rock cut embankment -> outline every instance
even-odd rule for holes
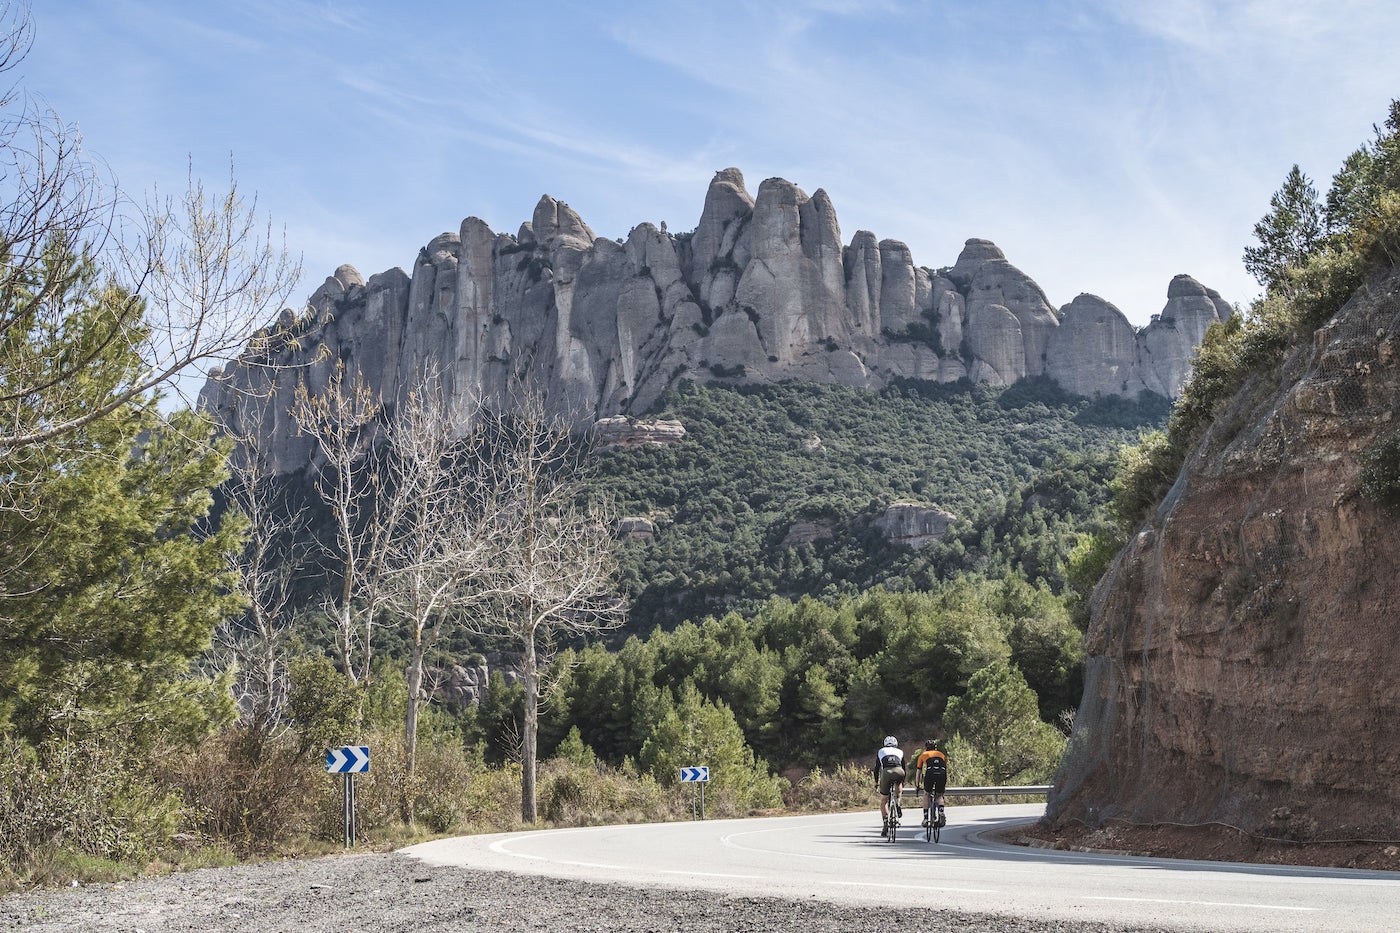
[[[1225,823],[1257,836],[1304,840],[1400,840],[1400,541],[1396,518],[1360,492],[1361,455],[1400,424],[1400,270],[1373,279],[1306,345],[1293,350],[1279,371],[1254,377],[1217,417],[1155,515],[1140,529],[1095,591],[1087,647],[1086,691],[1047,812],[1051,825],[1077,820],[1096,827],[1113,818],[1135,823]]]

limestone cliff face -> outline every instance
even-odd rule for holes
[[[1373,279],[1308,345],[1290,354],[1281,370],[1246,385],[1191,454],[1166,500],[1117,560],[1094,594],[1084,700],[1047,810],[1051,821],[1224,822],[1257,834],[1304,838],[1400,840],[1400,548],[1395,519],[1359,493],[1359,454],[1400,426],[1400,272]],[[1173,287],[1181,318],[1207,312],[1201,294]]]
[[[1220,297],[1184,275],[1173,281],[1163,313],[1148,327],[1136,332],[1117,309],[1101,299],[1083,295],[1057,313],[1039,287],[988,241],[971,239],[946,277],[916,265],[906,244],[859,230],[844,247],[833,204],[822,189],[809,196],[785,179],[767,179],[751,197],[739,170],[730,168],[715,174],[694,233],[674,235],[642,223],[623,242],[597,237],[570,206],[545,195],[515,236],[495,233],[474,216],[424,246],[409,275],[397,269],[364,279],[353,267],[342,266],[311,296],[309,312],[263,332],[249,354],[210,379],[200,401],[219,418],[269,439],[284,470],[303,466],[310,449],[287,430],[285,413],[241,404],[250,390],[276,387],[285,399],[297,381],[322,386],[339,359],[389,402],[428,372],[441,380],[454,398],[502,401],[520,381],[587,419],[641,413],[680,379],[726,383],[807,380],[878,388],[898,376],[947,382],[963,378],[1006,385],[1026,376],[1048,375],[1075,392],[1134,396],[1143,389],[1174,396],[1185,376],[1191,353],[1211,322],[1230,313]],[[268,370],[257,363],[302,364]]]

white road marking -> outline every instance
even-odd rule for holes
[[[1215,907],[1223,907],[1305,912],[1318,911],[1323,908],[1260,904],[1199,901],[1189,900],[1102,896],[1087,896],[1083,898],[1089,900],[1143,903],[1178,904],[1185,905]]]
[[[949,887],[941,884],[917,885],[876,882],[835,881],[827,883],[834,885],[843,886],[871,887],[916,890],[926,892],[932,890],[944,892],[991,894],[998,893],[992,889],[974,889]]]
[[[553,864],[589,868],[603,869],[613,871],[631,871],[630,867],[621,865],[562,860],[548,857],[511,851],[506,844],[509,840],[503,839],[492,843],[488,848],[493,852],[523,859],[547,862]]]

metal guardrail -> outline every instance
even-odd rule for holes
[[[983,787],[947,787],[943,793],[947,796],[992,796],[999,802],[1001,796],[1038,796],[1047,795],[1053,785],[1036,785],[1016,786]],[[922,789],[905,787],[902,796],[921,795]]]

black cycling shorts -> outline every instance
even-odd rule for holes
[[[935,795],[942,795],[946,788],[947,777],[946,774],[935,774],[929,771],[925,771],[923,783],[923,789],[928,793]]]

